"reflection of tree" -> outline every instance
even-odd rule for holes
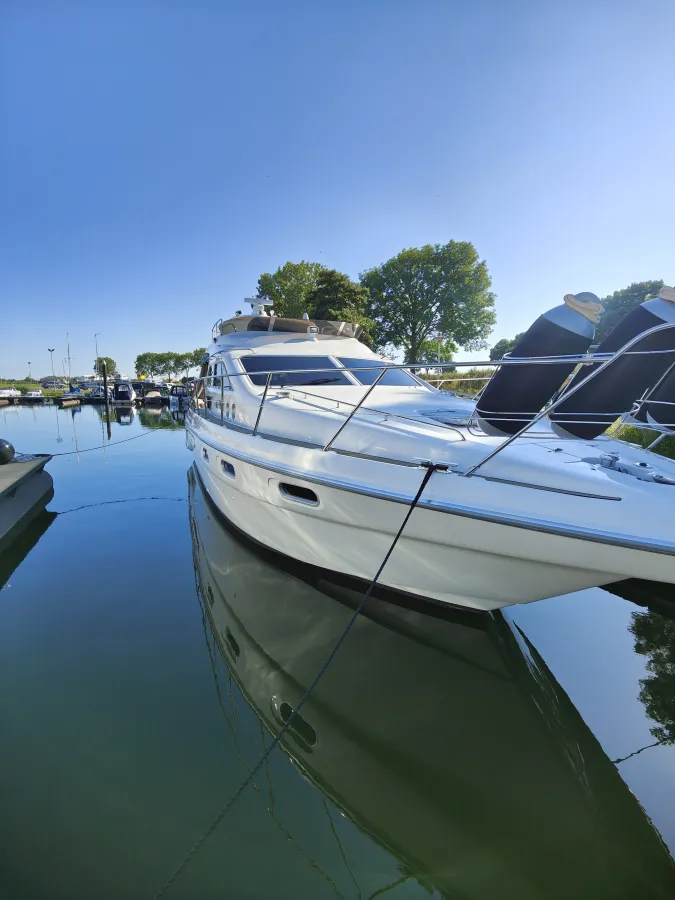
[[[168,408],[147,407],[147,408],[142,407],[137,410],[141,425],[145,428],[151,429],[166,428],[170,430],[181,430],[184,426],[184,420],[175,420]]]
[[[649,657],[646,666],[648,676],[640,681],[641,685],[639,696],[645,707],[647,714],[657,724],[649,730],[662,743],[675,743],[675,619],[651,610],[646,612],[633,613],[633,621],[629,627],[635,638],[635,649],[637,653]]]

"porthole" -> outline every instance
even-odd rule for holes
[[[279,483],[280,492],[289,499],[309,505],[317,506],[320,502],[315,492],[308,488],[287,483]]]
[[[235,470],[232,464],[226,460],[221,460],[221,468],[224,473],[233,478],[235,477]]]
[[[202,448],[202,455],[204,460],[208,461],[209,459],[209,457],[208,452],[206,448]]]

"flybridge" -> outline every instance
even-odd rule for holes
[[[272,305],[256,298],[249,298],[248,302],[252,305],[252,316],[237,316],[224,321],[220,319],[213,325],[212,336],[214,342],[221,336],[237,332],[267,332],[304,334],[311,338],[318,335],[359,339],[363,328],[358,324],[340,321],[312,319],[306,314],[300,319],[275,316],[273,310],[268,314],[265,308]]]

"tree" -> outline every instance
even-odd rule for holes
[[[137,355],[135,362],[135,367],[136,375],[140,377],[149,377],[153,378],[156,374],[159,374],[160,362],[158,358],[159,354],[151,352],[147,352]]]
[[[616,291],[601,301],[605,308],[605,312],[596,327],[595,334],[595,341],[600,342],[611,332],[616,325],[626,314],[646,300],[657,296],[660,289],[665,283],[661,280],[655,280],[635,283],[626,288]]]
[[[94,370],[98,376],[102,374],[102,368],[101,363],[105,362],[106,366],[107,375],[114,375],[117,371],[117,367],[116,363],[112,358],[105,356],[98,356],[94,363]]]
[[[496,342],[494,346],[491,349],[489,355],[490,360],[501,360],[507,353],[511,353],[514,347],[523,336],[524,332],[519,333],[512,339],[503,338]]]
[[[361,284],[368,289],[370,296],[369,316],[375,320],[374,344],[379,347],[390,345],[403,349],[406,362],[414,362],[425,343],[435,334],[461,347],[474,350],[486,345],[484,341],[495,321],[494,296],[490,291],[491,281],[485,262],[480,260],[471,242],[450,242],[444,245],[428,245],[404,250],[380,266],[361,273]]]
[[[192,351],[190,355],[190,368],[196,367],[200,367],[202,363],[202,359],[206,353],[206,347],[201,347],[203,348],[198,348]]]
[[[185,353],[168,352],[160,353],[148,352],[137,355],[135,363],[136,376],[153,378],[158,376],[173,379],[177,373],[185,371],[186,376],[191,368],[198,367],[205,352],[205,348],[198,348],[193,351]]]
[[[307,295],[306,299],[308,315],[315,319],[353,322],[362,326],[363,330],[362,340],[368,344],[375,324],[367,315],[369,300],[367,291],[359,284],[351,280],[348,276],[333,269],[323,269],[317,274],[316,285]]]
[[[452,362],[454,354],[458,349],[454,342],[439,335],[423,342],[418,351],[415,361],[420,363],[424,363],[431,367],[438,362],[445,363]]]
[[[156,354],[156,366],[155,373],[172,381],[177,371],[183,370],[183,355],[172,351]]]
[[[272,273],[263,273],[258,280],[258,297],[273,304],[274,312],[280,316],[300,318],[305,312],[309,312],[307,305],[307,296],[317,285],[318,274],[325,268],[321,264],[303,261],[295,263],[289,261]]]

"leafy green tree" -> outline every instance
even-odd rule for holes
[[[494,296],[490,290],[491,281],[485,262],[480,260],[471,242],[450,242],[444,245],[428,245],[404,250],[383,264],[361,274],[361,283],[370,293],[369,315],[377,322],[373,341],[378,348],[389,345],[403,349],[406,362],[414,362],[427,341],[435,334],[465,349],[476,349],[485,346],[485,340],[495,321]]]
[[[308,294],[306,298],[308,314],[315,319],[353,322],[362,326],[363,330],[362,340],[368,344],[375,323],[367,316],[369,300],[367,291],[359,284],[351,280],[348,276],[333,269],[323,269],[317,274],[316,285]]]
[[[168,352],[161,353],[147,352],[138,355],[135,362],[135,369],[137,376],[153,378],[160,377],[172,379],[179,373],[184,371],[188,375],[190,369],[201,365],[201,359],[205,352],[205,348],[198,348],[193,351],[184,353]]]
[[[190,354],[190,368],[199,367],[201,366],[201,362],[203,357],[206,352],[206,347],[197,348]]]
[[[673,617],[650,610],[646,612],[633,613],[630,629],[635,638],[635,649],[638,654],[648,657],[646,667],[648,674],[646,678],[640,680],[641,686],[639,696],[645,707],[647,714],[656,724],[650,730],[653,736],[663,743],[675,743],[675,621]]]
[[[135,371],[137,376],[142,377],[153,377],[159,373],[159,367],[158,354],[151,352],[148,352],[137,355],[135,362]]]
[[[309,312],[307,298],[310,292],[316,288],[318,276],[324,267],[318,263],[303,261],[295,263],[289,261],[272,273],[263,273],[258,280],[258,297],[272,303],[275,313],[280,316],[300,318],[305,312]]]
[[[155,374],[167,379],[171,380],[180,363],[179,355],[174,352],[169,351],[161,353],[155,354],[156,360],[156,367]]]
[[[439,362],[444,363],[452,362],[454,354],[458,350],[454,342],[441,336],[425,340],[419,348],[415,362],[425,363],[430,367]],[[446,368],[445,372],[451,371]]]
[[[605,312],[596,327],[595,334],[596,343],[602,341],[626,314],[646,300],[657,296],[660,289],[665,283],[661,280],[653,280],[635,283],[606,297],[601,301],[605,308]]]
[[[188,364],[188,355],[184,353],[179,353],[173,352],[169,354],[168,366],[171,380],[174,380],[178,373],[185,370]]]
[[[489,355],[490,360],[498,360],[503,358],[507,353],[511,353],[515,345],[523,337],[524,332],[518,334],[512,339],[503,338],[496,342],[494,346],[491,349]]]
[[[102,374],[102,368],[101,364],[105,361],[108,376],[113,375],[117,372],[117,364],[112,358],[105,356],[98,356],[94,363],[94,370],[98,376]]]

